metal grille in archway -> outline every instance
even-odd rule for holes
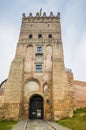
[[[30,102],[29,106],[30,104],[29,109],[29,119],[43,119],[43,98],[42,97],[38,95],[34,95],[30,100]]]

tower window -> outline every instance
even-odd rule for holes
[[[30,34],[29,36],[30,40],[32,38],[32,34]]]
[[[52,38],[52,34],[50,34],[49,33],[48,38]]]
[[[38,34],[38,38],[42,38],[42,34]]]
[[[37,53],[42,53],[42,47],[37,47]]]
[[[42,65],[36,65],[36,72],[42,72]]]

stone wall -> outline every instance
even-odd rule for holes
[[[74,96],[75,104],[75,108],[81,108],[86,107],[86,82],[74,80],[74,92],[75,90]]]
[[[5,104],[0,104],[0,119],[3,120],[18,120],[20,117],[19,113],[20,115],[20,104],[18,103],[3,103]]]
[[[8,80],[7,80],[5,85],[4,83],[4,91],[3,93],[0,97],[0,119],[16,119],[14,120],[20,119],[21,115],[20,113],[22,113],[23,113],[23,109],[22,110],[22,112],[21,112],[21,108],[22,108],[24,107],[22,106],[23,94],[23,77],[22,79],[23,73],[23,59],[19,58],[18,59],[14,59],[11,65],[9,73]]]
[[[72,94],[73,100],[74,108],[82,108],[86,107],[86,82],[82,81],[74,80],[73,75],[73,74],[74,73],[70,72],[67,71],[68,82],[70,86],[71,96]]]

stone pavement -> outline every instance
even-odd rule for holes
[[[32,120],[30,121],[29,121],[25,130],[69,130],[68,128],[63,127],[60,125],[56,123],[51,121],[47,121],[47,124],[46,121],[40,120]],[[27,121],[21,121],[11,130],[23,130],[23,129],[25,125],[25,122]],[[52,126],[52,127],[51,128],[51,126]],[[54,126],[54,129],[53,128]]]
[[[24,121],[20,121],[11,129],[14,130],[23,130],[24,126],[26,121],[22,120]]]

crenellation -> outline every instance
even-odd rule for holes
[[[30,12],[28,17],[30,18],[33,17],[32,12]]]
[[[60,12],[58,12],[57,15],[57,17],[60,17]]]
[[[50,17],[54,17],[53,12],[50,12]]]
[[[34,16],[32,15],[32,12],[29,13],[29,16],[26,17],[25,13],[23,13],[22,17],[23,21],[31,22],[32,20],[35,21],[37,20],[41,22],[43,22],[43,18],[44,20],[46,19],[46,20],[49,19],[49,20],[53,20],[55,19],[58,20],[60,16],[60,12],[57,13],[57,15],[55,17],[52,11],[51,11],[49,16],[47,16],[46,12],[43,12],[43,15],[42,16],[40,16],[39,12],[36,13],[36,15]],[[42,19],[42,21],[39,20]],[[46,18],[44,19],[44,18]]]
[[[40,17],[39,14],[39,12],[37,12],[35,17]]]
[[[52,11],[51,11],[49,16],[47,16],[46,12],[43,12],[43,15],[40,15],[38,11],[35,16],[33,16],[31,11],[29,14],[30,15],[26,17],[25,13],[22,14],[22,18],[26,18],[24,19],[29,18],[33,18],[31,17],[36,18],[45,18],[43,17],[49,18],[53,18],[51,17],[55,18],[58,17],[59,19],[60,15],[60,13],[59,11],[55,17]]]
[[[22,18],[26,18],[25,13],[23,13],[22,16]]]
[[[46,12],[44,12],[43,15],[43,17],[47,17]]]

